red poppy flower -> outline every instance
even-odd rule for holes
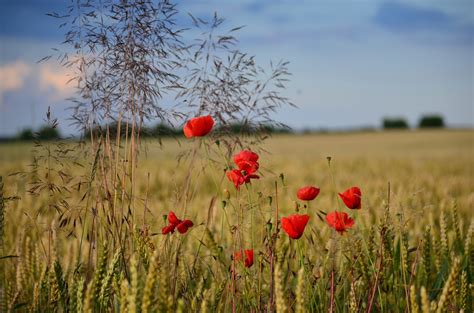
[[[234,260],[237,261],[243,261],[246,268],[247,267],[248,268],[252,266],[253,264],[254,254],[254,250],[252,249],[248,250],[244,250],[245,258],[245,260],[243,260],[243,255],[242,250],[238,251],[234,253]]]
[[[245,171],[247,174],[251,174],[256,172],[257,171],[259,167],[259,163],[257,162],[259,158],[258,154],[249,150],[243,150],[234,156],[234,161],[235,163],[241,171]]]
[[[303,215],[295,214],[287,217],[283,217],[281,220],[281,224],[284,231],[288,234],[290,238],[295,239],[299,239],[302,235],[310,217],[307,215]]]
[[[361,190],[357,187],[352,187],[341,193],[339,193],[340,198],[342,199],[346,206],[350,209],[360,209],[361,207]]]
[[[190,220],[185,220],[183,221],[177,218],[174,212],[171,211],[168,215],[168,219],[169,225],[163,228],[162,230],[162,234],[165,235],[169,233],[174,233],[175,228],[182,234],[186,233],[188,229],[194,225],[192,221]]]
[[[297,197],[301,200],[308,201],[314,200],[319,194],[320,193],[320,189],[316,187],[312,186],[307,186],[300,188],[297,193]]]
[[[331,212],[326,215],[326,220],[329,226],[333,228],[338,232],[342,234],[349,229],[354,225],[355,221],[349,217],[347,213],[343,212]]]
[[[226,176],[228,177],[229,181],[233,182],[236,189],[240,189],[240,185],[242,185],[245,183],[250,183],[251,179],[258,179],[259,177],[260,176],[254,174],[250,174],[244,175],[242,171],[237,169],[236,169],[231,170],[226,172]]]
[[[206,116],[196,117],[189,120],[185,125],[183,129],[184,133],[187,138],[197,137],[201,137],[206,135],[212,130],[214,123],[214,122],[213,118],[210,115]]]

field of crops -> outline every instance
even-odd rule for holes
[[[138,159],[130,165],[125,155],[110,176],[105,169],[115,167],[102,163],[89,146],[60,142],[45,142],[32,153],[33,143],[0,144],[0,174],[3,178],[0,260],[0,312],[11,310],[38,312],[68,311],[73,312],[233,312],[380,312],[472,312],[474,273],[474,132],[470,130],[382,132],[274,136],[259,145],[242,147],[259,153],[258,178],[237,188],[226,178],[226,171],[236,166],[232,157],[222,145],[207,137],[188,139],[166,139],[159,143],[149,139],[142,141]],[[309,215],[309,220],[300,239],[293,239],[280,219],[294,214]],[[326,215],[334,211],[345,212],[355,223],[345,231],[329,227]],[[354,185],[362,191],[360,209],[349,209],[338,195]],[[319,187],[320,194],[312,201],[298,200],[297,189],[308,185]],[[192,221],[193,227],[185,227],[169,218],[171,210],[179,219]],[[179,225],[176,231],[162,234],[166,225]],[[136,170],[120,172],[117,167],[126,169],[135,164]]]

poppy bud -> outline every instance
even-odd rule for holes
[[[297,213],[299,210],[299,203],[296,201],[294,201],[294,208]]]
[[[279,178],[281,179],[283,186],[284,184],[285,177],[283,173],[280,173]]]
[[[231,195],[230,194],[229,190],[228,189],[224,189],[223,191],[223,195],[226,200],[229,200]]]
[[[272,223],[271,222],[267,222],[266,226],[267,228],[268,233],[271,233],[272,229]]]
[[[227,201],[223,200],[222,203],[222,208],[225,209],[227,204]]]

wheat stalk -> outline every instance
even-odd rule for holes
[[[429,313],[431,312],[430,303],[427,292],[426,291],[425,287],[421,287],[421,296],[422,312],[425,313]]]
[[[305,310],[305,284],[304,271],[304,267],[301,267],[299,271],[298,271],[296,292],[296,308],[295,312],[298,313],[303,313]]]
[[[275,282],[276,312],[279,313],[283,313],[288,312],[288,308],[286,303],[284,291],[283,280],[280,264],[277,262],[275,269]]]
[[[446,281],[444,286],[439,300],[437,306],[437,311],[435,312],[439,313],[443,312],[446,308],[448,298],[454,295],[455,290],[456,286],[456,281],[457,277],[460,267],[460,259],[456,257],[453,263],[452,268],[447,280]]]
[[[420,313],[418,303],[416,297],[416,292],[415,287],[416,286],[412,285],[410,287],[410,302],[411,312],[414,313]]]
[[[158,274],[158,250],[156,250],[153,255],[151,259],[149,267],[145,282],[145,286],[143,292],[143,297],[141,309],[142,312],[148,312],[151,305],[152,299],[152,294],[154,290],[156,281]]]

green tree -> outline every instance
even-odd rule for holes
[[[35,137],[32,129],[30,128],[26,128],[22,130],[17,136],[18,139],[24,141],[30,141],[34,139]]]
[[[440,115],[426,115],[421,117],[418,127],[421,128],[443,128],[445,125],[443,117]]]
[[[57,128],[45,125],[40,128],[37,133],[37,138],[41,140],[47,140],[58,139],[60,138],[60,134]]]

